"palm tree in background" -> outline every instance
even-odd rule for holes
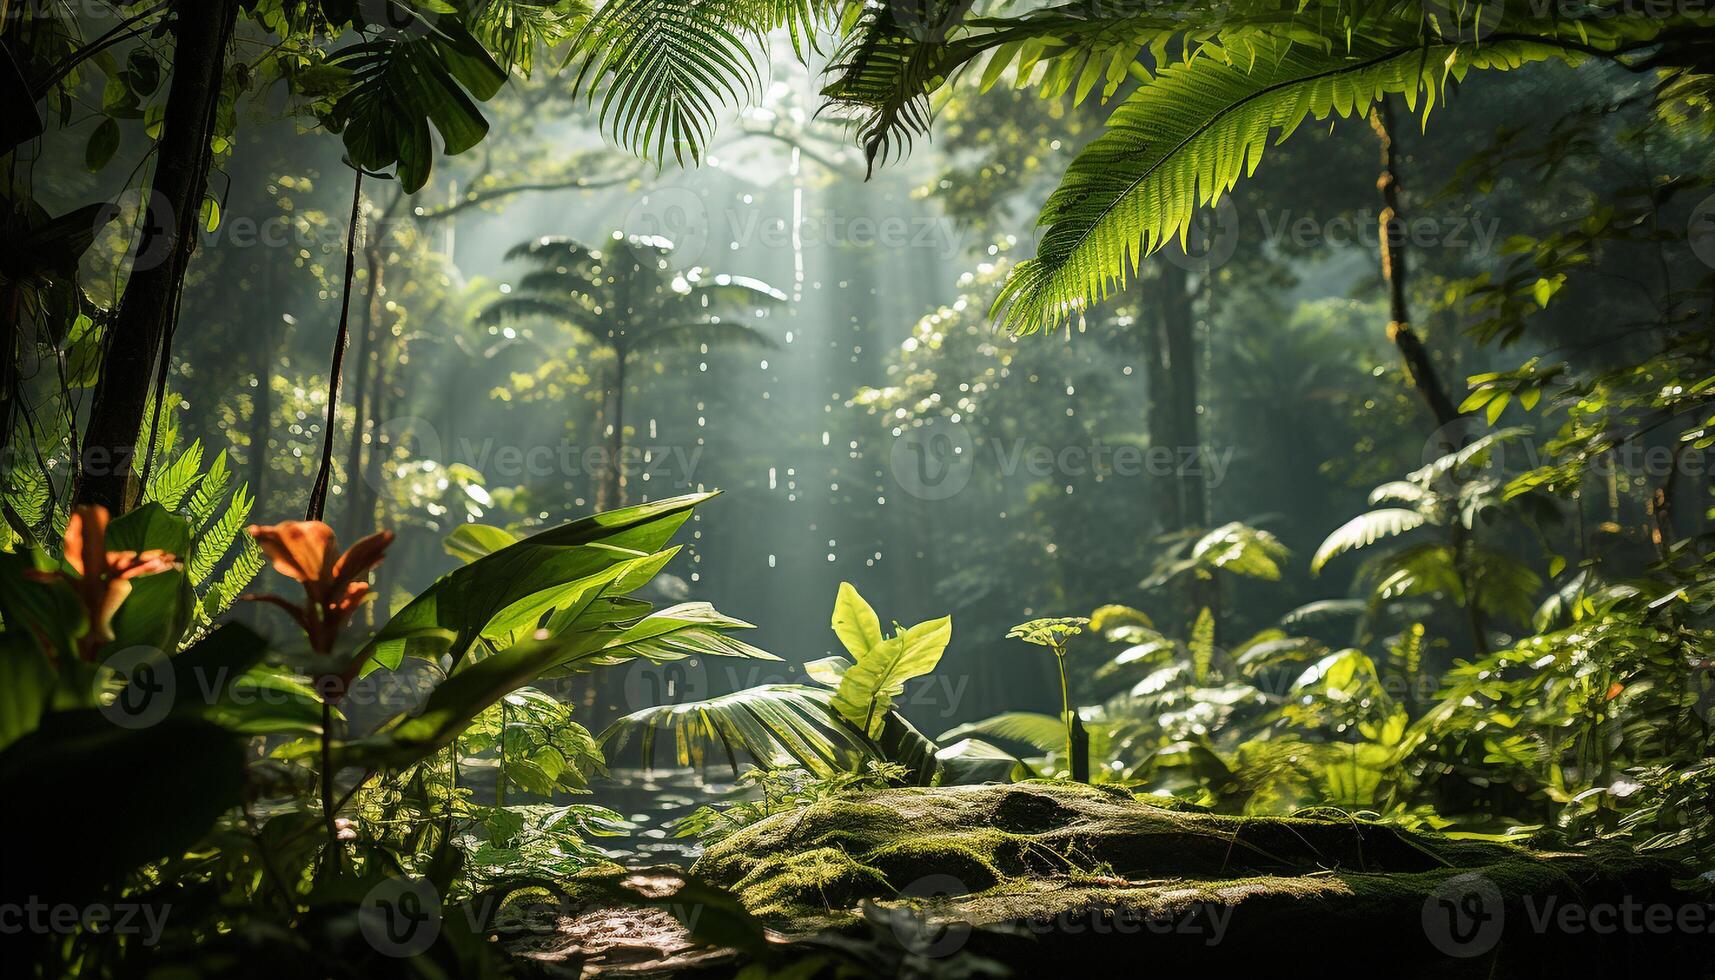
[[[618,232],[599,249],[565,237],[543,237],[518,244],[507,253],[507,260],[522,260],[533,266],[506,295],[490,304],[478,318],[486,326],[532,319],[550,320],[574,331],[613,357],[601,416],[607,441],[607,466],[595,500],[598,511],[625,506],[626,481],[624,472],[625,426],[624,418],[628,368],[634,358],[646,354],[740,346],[776,348],[771,337],[736,317],[747,312],[760,316],[787,299],[784,294],[758,279],[714,273],[700,267],[678,271],[670,265],[674,243],[660,236],[625,236]]]

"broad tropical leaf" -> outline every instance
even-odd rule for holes
[[[905,682],[933,671],[950,640],[952,628],[950,617],[943,617],[913,627],[872,647],[856,657],[855,662],[842,676],[832,704],[841,716],[872,737],[880,736],[880,728],[894,698],[903,692]]]

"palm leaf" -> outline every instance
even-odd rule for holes
[[[676,764],[701,768],[708,763],[711,747],[724,754],[735,773],[741,759],[766,769],[799,766],[822,778],[851,770],[855,761],[876,755],[854,729],[841,722],[831,707],[832,691],[800,685],[771,684],[693,703],[655,707],[634,712],[614,722],[599,738],[610,754],[620,751],[636,736],[645,765],[652,765],[657,735],[667,732],[673,739]]]
[[[697,161],[714,131],[721,106],[743,104],[761,88],[762,76],[757,53],[766,50],[766,34],[777,28],[788,28],[801,54],[808,47],[819,16],[810,0],[610,0],[591,19],[576,43],[583,60],[574,88],[588,91],[592,105],[598,89],[605,87],[599,118],[617,143],[645,158],[665,160],[669,147],[676,162]]]

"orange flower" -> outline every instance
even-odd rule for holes
[[[38,581],[62,580],[69,583],[78,596],[88,619],[88,629],[79,639],[79,657],[91,662],[100,647],[113,640],[112,619],[132,588],[130,579],[179,567],[176,556],[159,549],[142,552],[105,550],[105,533],[111,517],[106,508],[98,505],[80,505],[71,513],[63,538],[63,558],[76,575],[62,571],[31,574]]]
[[[361,580],[380,562],[395,535],[387,530],[367,536],[340,555],[334,531],[321,521],[290,521],[272,526],[251,526],[248,531],[271,560],[275,570],[303,584],[307,599],[301,606],[276,595],[248,595],[246,599],[268,602],[287,610],[306,632],[312,649],[319,654],[331,654],[338,636],[358,608],[371,596],[371,585]]]

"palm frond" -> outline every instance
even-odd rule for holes
[[[724,105],[742,105],[762,87],[762,72],[757,53],[766,50],[766,35],[778,28],[788,29],[799,52],[808,51],[821,16],[811,0],[610,0],[590,20],[575,45],[583,60],[574,87],[585,90],[593,105],[598,89],[605,88],[599,118],[617,143],[645,158],[664,160],[670,147],[675,161],[698,160],[716,127],[718,110]]]
[[[1118,13],[1085,4],[1066,4],[1013,17],[968,17],[968,1],[926,5],[879,4],[869,7],[836,54],[829,73],[836,77],[822,92],[836,113],[851,123],[863,145],[870,168],[905,151],[916,138],[927,134],[931,120],[930,97],[962,72],[982,65],[981,87],[985,90],[998,82],[1010,67],[1020,81],[1033,77],[1037,66],[1046,66],[1035,83],[1045,98],[1056,98],[1070,91],[1081,102],[1099,81],[1104,99],[1114,94],[1143,50],[1161,44],[1188,24],[1177,12],[1145,11]]]
[[[693,703],[654,707],[631,713],[613,723],[599,738],[611,757],[636,737],[645,765],[653,763],[657,735],[665,733],[672,737],[677,765],[705,767],[713,749],[725,757],[735,773],[742,759],[765,769],[798,766],[824,778],[850,769],[853,761],[874,755],[855,731],[838,720],[831,707],[832,691],[801,685],[771,684]]]
[[[693,349],[705,345],[712,349],[719,347],[756,347],[775,350],[779,345],[773,338],[754,327],[739,322],[711,319],[707,320],[648,328],[639,340],[641,344],[656,351]]]

